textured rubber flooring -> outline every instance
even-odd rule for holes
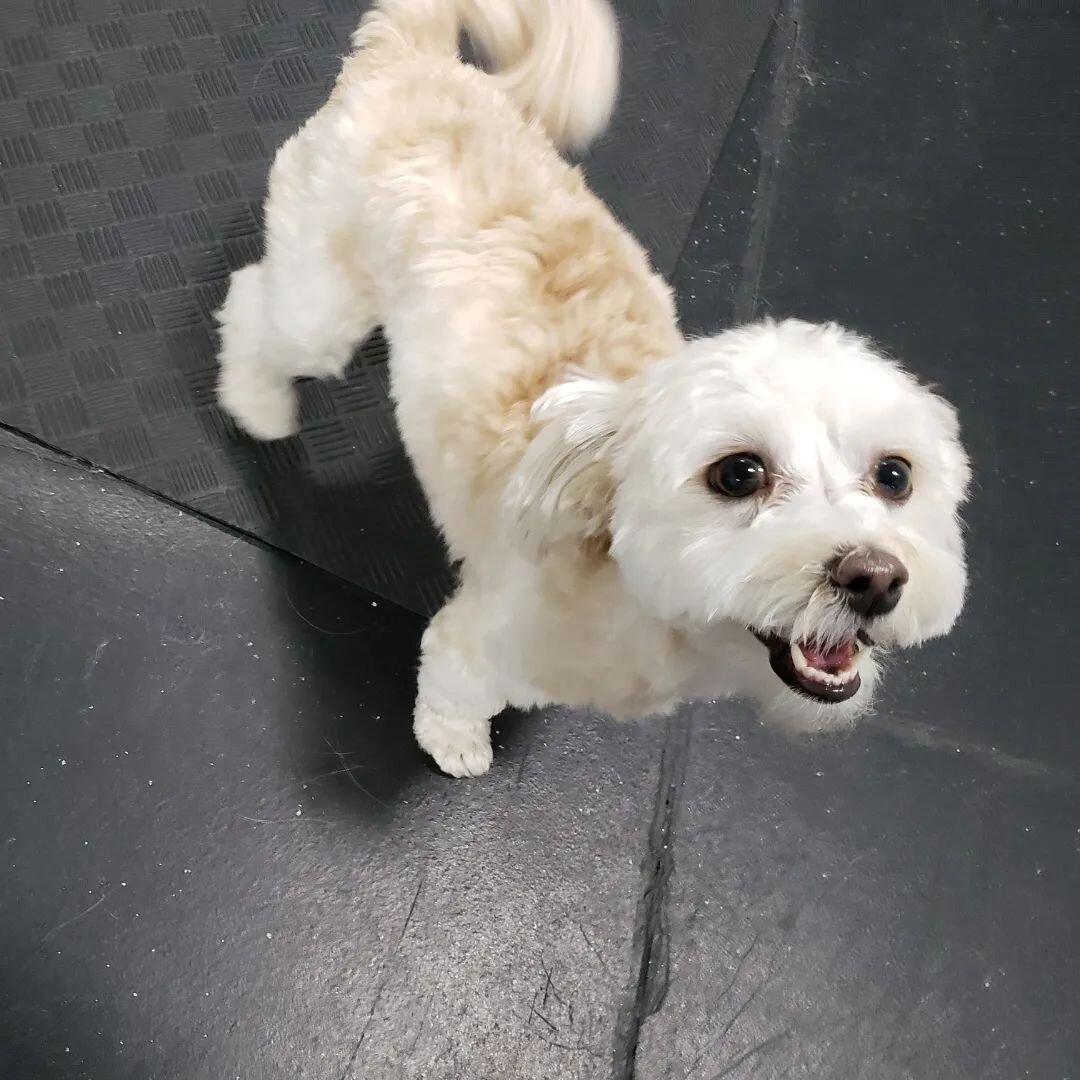
[[[306,387],[303,434],[279,445],[260,448],[238,438],[212,400],[215,344],[210,314],[220,302],[228,273],[260,256],[260,202],[273,149],[323,101],[363,5],[343,0],[216,0],[199,5],[157,0],[6,0],[0,14],[0,421],[318,563],[416,611],[429,611],[446,591],[450,574],[394,428],[382,341],[372,339],[344,385]],[[673,269],[717,153],[770,25],[772,0],[746,0],[714,5],[626,0],[618,5],[625,41],[623,90],[616,122],[587,163],[592,184],[644,241],[663,270]]]
[[[1080,1059],[1080,761],[1073,614],[1080,602],[1080,499],[1075,485],[1080,193],[1080,24],[1070,0],[955,0],[947,5],[801,0],[787,5],[728,136],[675,273],[684,325],[693,332],[757,312],[845,319],[875,337],[956,400],[976,467],[969,514],[972,596],[954,634],[895,659],[874,714],[843,739],[789,740],[733,702],[688,709],[668,723],[628,726],[561,710],[502,720],[492,774],[473,784],[451,781],[431,771],[408,732],[421,618],[0,429],[0,1078],[16,1080],[856,1080],[1075,1080]],[[325,490],[327,521],[350,483],[301,486],[309,466],[237,454],[243,482],[301,510]],[[6,365],[20,377],[65,368],[57,351]],[[82,408],[107,383],[80,359]],[[6,214],[53,197],[8,190]],[[15,325],[41,312],[4,307]],[[97,298],[108,306],[130,298],[120,289]]]

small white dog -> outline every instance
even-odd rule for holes
[[[340,376],[360,340],[382,323],[392,346],[392,386],[403,439],[453,557],[462,561],[460,588],[425,631],[414,721],[418,741],[450,775],[480,775],[491,766],[490,719],[506,707],[565,703],[627,716],[663,714],[684,700],[748,695],[789,725],[814,730],[848,723],[871,702],[878,647],[907,646],[949,630],[962,607],[966,578],[959,512],[970,474],[953,409],[857,336],[834,325],[768,321],[687,343],[678,332],[669,287],[555,147],[584,146],[607,122],[618,84],[618,29],[604,0],[384,0],[364,18],[330,100],[277,154],[269,182],[266,258],[234,274],[222,312],[220,401],[251,436],[275,440],[297,428],[296,376]],[[490,73],[461,63],[456,45],[463,28],[483,51]]]

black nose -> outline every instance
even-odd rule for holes
[[[865,617],[883,616],[893,610],[899,601],[904,586],[909,580],[908,570],[899,559],[879,549],[865,548],[854,550],[836,559],[829,568],[830,579],[852,609]]]

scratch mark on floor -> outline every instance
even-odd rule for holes
[[[51,939],[62,930],[85,917],[102,905],[107,897],[107,893],[102,893],[97,900],[76,915],[62,922],[46,933],[39,944],[44,944]]]

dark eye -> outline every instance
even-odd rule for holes
[[[767,478],[767,470],[761,458],[751,453],[738,453],[727,456],[709,467],[706,478],[709,487],[716,493],[732,498],[744,498],[759,492],[765,485]]]
[[[874,468],[872,476],[875,489],[878,495],[890,501],[903,501],[911,494],[912,488],[911,466],[907,460],[897,456],[889,456],[881,459]]]

